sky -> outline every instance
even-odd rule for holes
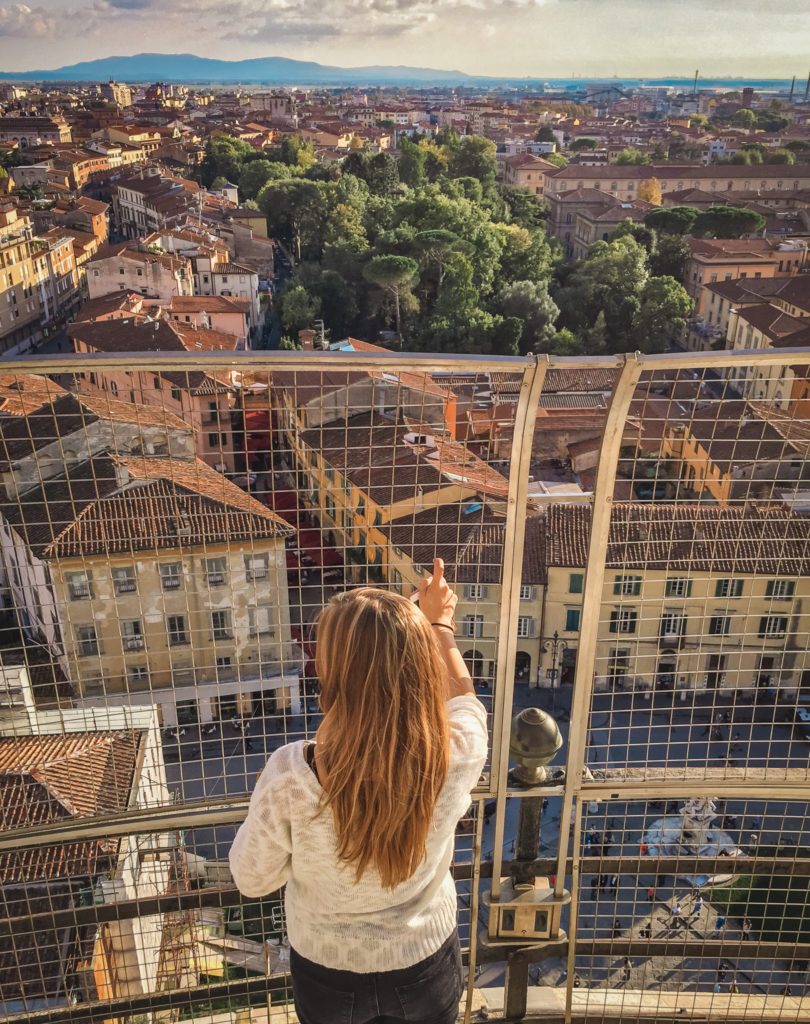
[[[580,76],[691,77],[698,68],[704,77],[806,77],[810,60],[810,0],[555,0],[41,0],[27,4],[0,2],[0,68],[7,71],[53,68],[95,58],[144,52],[189,53],[223,59],[281,56],[349,67],[376,64],[458,69],[472,74],[547,78]]]

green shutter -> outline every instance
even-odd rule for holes
[[[768,616],[763,616],[760,618],[759,633],[760,636],[765,636],[767,631],[767,626]]]
[[[692,592],[692,582],[693,582],[691,579],[687,580],[686,591],[686,597],[690,597]]]
[[[787,584],[787,594],[786,596],[790,597],[794,596],[795,586],[795,582],[790,580]]]
[[[583,574],[575,573],[569,575],[569,593],[582,593],[583,587]]]
[[[775,584],[776,580],[771,580],[767,582],[766,592],[766,596],[771,597],[773,596]]]
[[[623,577],[619,576],[615,578],[613,590],[614,595],[621,595],[621,591],[622,587]]]
[[[612,633],[618,633],[618,611],[612,611],[610,615],[610,619],[609,630]]]

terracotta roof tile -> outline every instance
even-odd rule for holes
[[[758,574],[772,576],[802,576],[810,573],[810,517],[795,513],[781,505],[723,507],[699,504],[661,505],[641,503],[616,503],[613,507],[606,564],[608,568],[658,569],[726,574]],[[548,566],[586,566],[591,509],[581,506],[552,506],[546,513],[547,540],[546,547]]]

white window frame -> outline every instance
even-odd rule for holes
[[[213,609],[211,612],[211,622],[212,636],[214,640],[222,640],[231,639],[232,637],[230,612],[226,609]]]
[[[226,581],[227,561],[225,557],[210,558],[206,560],[206,569],[208,586],[212,587],[224,585]]]
[[[686,615],[681,610],[665,609],[662,613],[660,626],[661,632],[661,636],[668,637],[681,637],[685,632]],[[667,621],[674,628],[668,629],[664,627]]]
[[[76,626],[75,631],[77,646],[77,653],[79,657],[98,657],[101,652],[101,648],[97,632],[94,624]],[[84,650],[83,646],[93,644],[96,650]]]
[[[488,599],[489,587],[483,584],[466,584],[464,587],[464,599],[473,601],[484,600]]]
[[[249,609],[249,619],[250,635],[255,637],[260,636],[271,637],[275,636],[275,622],[273,614],[273,607],[270,605],[259,605]],[[266,620],[262,623],[262,619]]]
[[[172,563],[159,563],[159,571],[161,579],[161,585],[163,590],[177,590],[182,588],[182,581],[183,575],[182,568],[182,564],[178,562]]]
[[[132,593],[137,592],[137,585],[136,572],[134,567],[117,567],[112,569],[112,575],[116,594]]]
[[[88,572],[84,571],[72,572],[66,575],[68,590],[71,601],[85,600],[93,598],[92,577]]]
[[[268,574],[268,561],[266,556],[245,556],[245,566],[246,580],[253,581],[266,578]]]
[[[465,637],[475,638],[479,638],[483,636],[484,615],[465,615],[461,624],[461,635]]]
[[[537,595],[537,589],[534,585],[528,584],[521,584],[520,589],[520,600],[530,601],[535,599]]]
[[[517,637],[521,639],[527,639],[535,636],[535,619],[531,616],[519,615],[517,621]]]

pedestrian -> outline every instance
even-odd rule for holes
[[[752,935],[752,923],[748,917],[744,917],[741,928],[742,934],[743,939],[747,941],[751,939]]]
[[[647,898],[649,903],[654,903],[655,897],[655,887],[651,885],[647,890]]]
[[[601,874],[599,880],[599,890],[601,891],[607,888],[609,879],[609,876],[606,874]]]
[[[596,901],[596,896],[598,883],[598,879],[595,875],[590,882],[590,897],[591,901]]]
[[[572,988],[580,988],[582,983],[581,984],[581,979],[579,975],[575,973],[572,983]]]
[[[640,843],[640,856],[647,856],[649,853],[649,845],[645,842]]]
[[[632,965],[630,958],[626,956],[623,963],[623,980],[625,985],[630,981]]]
[[[751,822],[753,829],[758,831],[761,825],[761,818],[759,815],[756,815],[752,818],[752,822]]]
[[[727,972],[727,967],[724,963],[720,963],[718,970],[717,975],[718,982],[724,982]]]
[[[715,933],[718,937],[721,933],[725,923],[725,915],[718,915],[715,922]]]
[[[792,994],[791,989],[789,985],[785,985],[782,991],[782,995],[785,996],[790,997]]]
[[[619,882],[619,877],[617,874],[613,874],[610,879],[610,883],[609,884],[611,889],[616,890],[618,886]]]
[[[647,939],[651,938],[651,927],[648,923],[639,930],[639,936],[643,938]]]
[[[757,847],[759,841],[759,837],[756,832],[752,832],[749,837],[749,847],[753,849]]]
[[[729,986],[729,994],[738,994],[740,990],[738,985],[735,979],[732,980]]]
[[[617,938],[621,937],[622,931],[622,923],[618,918],[614,918],[612,928],[612,937]]]
[[[670,914],[670,925],[673,929],[679,926],[681,922],[681,907],[676,901],[672,906]]]
[[[695,898],[693,904],[692,913],[692,917],[697,917],[700,915],[703,905],[703,896],[699,893]]]
[[[418,605],[394,592],[363,586],[332,598],[318,619],[317,667],[324,718],[314,743],[289,743],[273,752],[254,791],[247,814],[230,850],[230,869],[237,888],[251,900],[270,894],[288,882],[285,903],[293,993],[299,1018],[314,1024],[335,1022],[337,1004],[380,1000],[381,1014],[396,1015],[397,992],[418,987],[420,1001],[436,1024],[456,1022],[459,943],[455,920],[456,903],[445,854],[487,757],[487,720],[454,637],[453,616],[457,598],[444,579],[444,564],[435,558],[432,577],[421,582]],[[319,886],[310,885],[314,862],[317,866]],[[324,915],[323,893],[329,893],[329,915]],[[359,922],[357,907],[370,908]],[[402,944],[403,928],[408,931],[407,951]]]

